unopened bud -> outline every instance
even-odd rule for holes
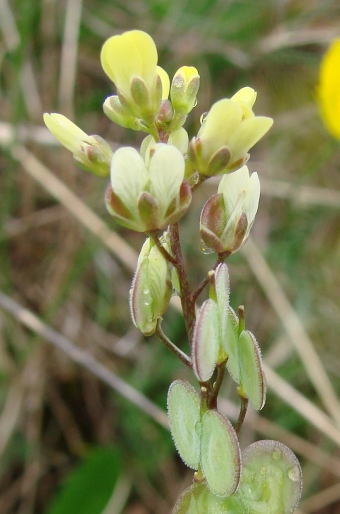
[[[188,114],[196,104],[196,98],[200,82],[200,78],[197,69],[193,67],[183,66],[176,73],[172,82],[170,92],[173,107],[178,113]]]
[[[129,128],[133,130],[145,130],[145,129],[138,119],[130,114],[122,105],[119,99],[118,95],[113,95],[106,99],[103,105],[103,110],[106,116],[112,121],[125,128]]]
[[[243,166],[240,170],[224,176],[221,181],[218,190],[218,194],[212,196],[206,203],[201,213],[200,228],[201,236],[207,247],[218,253],[227,252],[233,253],[243,246],[248,238],[257,211],[260,193],[260,185],[257,173],[253,173],[250,177],[247,166]]]
[[[74,159],[78,166],[84,170],[95,174],[99,176],[109,176],[110,168],[113,152],[109,144],[102,138],[96,135],[88,135],[67,118],[61,114],[53,113],[52,114],[44,113],[44,121],[47,127],[60,143],[73,153]]]
[[[167,308],[170,300],[172,290],[169,265],[161,253],[149,237],[145,242],[141,250],[137,265],[137,269],[132,284],[130,292],[130,306],[132,319],[135,325],[144,335],[149,336],[155,332],[158,319],[163,315]]]

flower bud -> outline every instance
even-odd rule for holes
[[[231,253],[236,251],[247,241],[257,211],[260,193],[260,185],[257,173],[253,173],[250,177],[247,166],[243,166],[240,170],[224,176],[219,184],[218,193],[214,195],[208,200],[203,208],[200,221],[200,230],[202,239],[207,247],[218,253],[226,252],[227,251]]]
[[[191,190],[189,185],[184,179],[184,158],[180,151],[172,145],[159,144],[149,147],[144,160],[135,148],[125,147],[116,151],[112,160],[111,169],[111,183],[106,194],[106,204],[109,211],[117,221],[128,228],[142,233],[164,228],[181,218],[189,207],[191,200]]]
[[[109,176],[111,162],[113,154],[111,147],[104,139],[97,135],[88,135],[66,117],[60,114],[54,113],[50,114],[44,113],[44,121],[47,127],[50,131],[62,145],[72,152],[75,161],[78,166],[85,170],[93,173],[99,176]]]
[[[210,176],[228,172],[239,168],[246,163],[249,157],[248,152],[263,136],[269,129],[273,122],[272,118],[255,116],[252,110],[256,97],[256,93],[253,89],[246,87],[237,92],[231,99],[223,99],[215,103],[203,120],[201,128],[198,133],[197,137],[190,142],[188,156],[192,163],[192,167],[201,174]]]
[[[131,115],[122,105],[117,95],[113,95],[106,99],[103,105],[103,110],[105,114],[110,120],[123,127],[138,131],[139,130],[146,130],[137,118]]]
[[[162,100],[167,98],[169,93],[169,77],[163,69],[157,66],[158,55],[155,44],[151,37],[143,31],[134,30],[109,38],[104,44],[101,53],[101,61],[103,69],[116,86],[119,99],[122,105],[131,116],[143,119],[147,119],[157,114]]]
[[[144,335],[149,336],[155,332],[157,324],[157,320],[163,315],[167,308],[171,297],[172,287],[170,277],[170,270],[167,262],[150,238],[145,241],[138,259],[136,272],[134,276],[130,293],[130,304],[131,316],[134,324]]]
[[[176,73],[173,78],[170,91],[171,101],[174,109],[179,113],[188,114],[193,109],[196,104],[196,98],[200,82],[200,77],[196,68],[192,67],[182,66]]]

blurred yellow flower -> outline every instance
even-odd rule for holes
[[[326,127],[330,133],[332,135],[338,139],[340,139],[340,38],[333,41],[325,54],[321,63],[318,92],[318,96],[321,113],[323,119]]]

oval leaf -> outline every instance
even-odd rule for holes
[[[192,342],[192,353],[193,369],[199,381],[204,382],[208,381],[212,376],[215,369],[219,351],[219,331],[217,303],[210,299],[204,302],[197,316]]]
[[[202,470],[211,491],[216,495],[223,497],[227,497],[234,493],[238,485],[240,477],[241,456],[237,437],[235,432],[229,421],[221,414],[214,410],[207,410],[202,418],[201,449],[201,462]]]
[[[200,454],[200,399],[193,387],[187,381],[176,380],[170,385],[167,402],[168,410],[168,414],[171,432],[177,451],[186,465],[194,470],[198,469]]]
[[[235,494],[227,498],[221,498],[213,494],[206,485],[205,483],[197,483],[186,489],[177,501],[172,513],[173,514],[244,514],[244,508],[240,499]]]
[[[258,410],[262,409],[265,403],[266,395],[266,388],[261,355],[259,347],[254,335],[248,331],[242,331],[239,337],[239,352],[241,383],[245,393],[254,409]]]
[[[252,444],[242,452],[243,472],[238,494],[243,502],[247,512],[255,512],[261,514],[292,514],[295,510],[299,502],[302,491],[302,471],[298,460],[292,451],[287,447],[278,441],[264,440]]]

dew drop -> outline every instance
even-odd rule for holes
[[[279,448],[275,448],[272,452],[272,454],[271,455],[273,460],[277,461],[281,459],[283,454],[282,450]]]
[[[203,124],[205,121],[207,117],[208,113],[209,112],[205,112],[201,115],[200,119],[200,123]]]
[[[188,180],[191,187],[195,186],[199,181],[199,179],[200,177],[198,172],[195,172],[193,175],[192,174]]]
[[[150,290],[146,288],[146,289],[143,290],[144,300],[144,302],[143,302],[145,306],[150,306],[152,302],[152,299],[151,295]]]
[[[208,255],[215,252],[214,251],[214,250],[206,246],[203,240],[201,240],[200,245],[200,249],[203,254]]]
[[[294,482],[298,482],[300,479],[300,470],[299,466],[296,465],[294,466],[288,470],[288,477]]]

